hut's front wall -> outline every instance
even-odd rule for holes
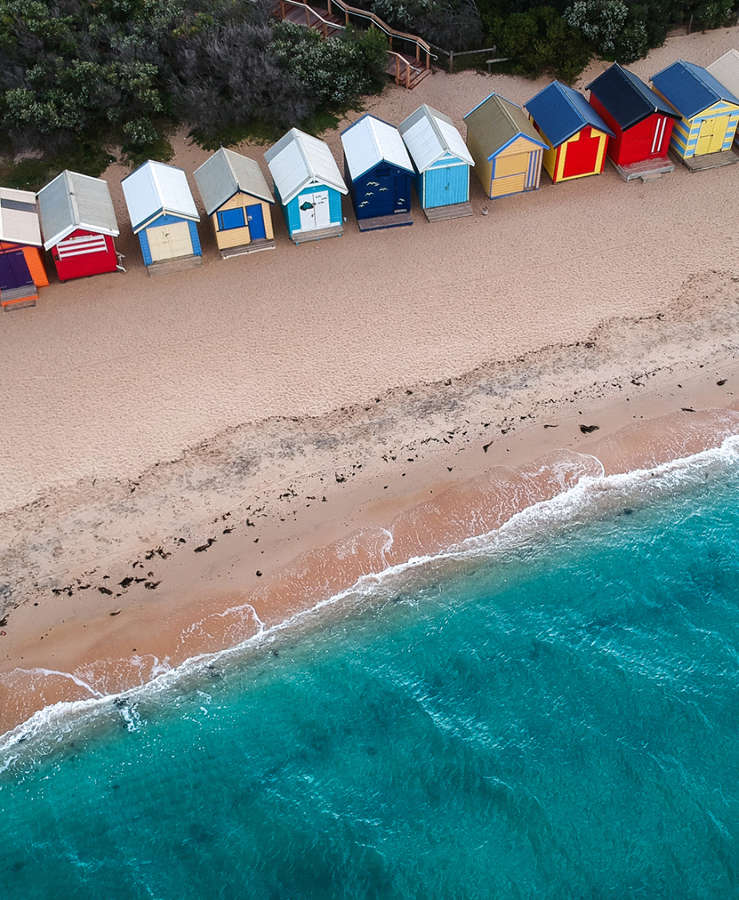
[[[48,278],[40,251],[38,247],[18,244],[7,242],[0,242],[0,254],[22,252],[26,266],[33,281],[36,287],[43,287],[49,284]]]
[[[682,158],[687,158],[730,149],[736,133],[739,120],[739,107],[722,102],[713,106],[692,119],[682,119],[674,124],[672,136],[672,147]]]
[[[263,239],[272,240],[274,235],[272,226],[270,204],[242,192],[238,192],[212,214],[211,219],[216,236],[217,245],[221,250],[247,245],[253,241]],[[237,224],[243,220],[243,225]]]
[[[490,185],[485,188],[491,198],[500,197],[537,189],[540,184],[540,177],[543,153],[542,149],[522,135],[500,151],[494,158]]]
[[[654,113],[624,131],[598,98],[591,94],[590,103],[614,132],[615,136],[609,140],[607,154],[617,165],[624,166],[651,159],[658,159],[666,156],[668,151],[675,119],[662,114]]]
[[[290,235],[326,228],[342,224],[341,194],[333,188],[323,184],[316,183],[306,187],[284,207],[285,217]]]
[[[50,249],[59,277],[62,281],[115,271],[118,263],[114,242],[111,236],[83,229],[78,229]]]
[[[410,211],[412,175],[406,170],[387,164],[380,164],[351,182],[351,192],[357,218],[362,219],[386,216]]]
[[[198,256],[202,254],[196,223],[191,221],[174,216],[161,216],[144,229],[140,231],[138,235],[144,261],[147,266],[155,262],[190,256]]]
[[[554,183],[601,173],[604,165],[609,135],[590,126],[586,126],[556,148],[550,148],[543,154],[543,165]]]
[[[447,156],[418,176],[418,191],[422,206],[428,208],[458,204],[467,202],[469,198],[469,164],[457,158]]]

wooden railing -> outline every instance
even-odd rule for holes
[[[389,38],[389,55],[393,58],[397,84],[404,83],[410,87],[411,72],[415,69],[408,60],[393,48],[393,41],[411,43],[415,48],[415,58],[418,69],[430,69],[432,58],[436,58],[429,43],[419,36],[400,31],[389,26],[373,12],[354,7],[341,0],[326,0],[326,14],[333,17],[335,8],[343,14],[344,24],[324,18],[316,8],[301,0],[279,0],[280,17],[285,20],[287,6],[302,8],[305,14],[305,24],[310,27],[315,27],[320,23],[319,29],[326,37],[331,31],[347,28],[351,23],[352,18],[359,18],[379,29]],[[425,54],[425,60],[421,61],[421,53]]]
[[[412,43],[415,47],[416,62],[420,62],[420,52],[426,53],[425,68],[430,68],[430,61],[433,56],[430,44],[421,37],[395,29],[388,25],[373,12],[358,8],[350,5],[341,0],[327,0],[327,12],[332,15],[332,7],[336,7],[344,13],[346,26],[350,24],[350,17],[360,18],[373,24],[388,37],[390,50],[393,51],[393,39]]]

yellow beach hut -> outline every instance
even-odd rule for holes
[[[679,60],[653,76],[652,81],[655,91],[675,108],[682,118],[674,125],[671,143],[672,150],[683,160],[730,150],[739,124],[739,99],[705,68],[683,60]]]
[[[467,127],[467,145],[475,162],[475,171],[486,194],[493,198],[539,189],[543,153],[549,146],[535,129],[521,107],[495,93],[491,94],[464,116]]]
[[[222,147],[193,173],[207,213],[212,222],[221,256],[225,258],[275,247],[270,206],[275,200],[257,161]]]

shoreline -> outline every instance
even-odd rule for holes
[[[527,423],[491,442],[486,449],[476,440],[421,461],[411,474],[408,460],[392,480],[376,471],[340,492],[345,482],[336,481],[330,503],[321,506],[322,521],[287,521],[263,523],[248,517],[236,528],[234,513],[219,518],[219,530],[235,529],[200,554],[188,546],[178,556],[158,561],[167,574],[155,592],[136,585],[125,597],[77,592],[90,601],[62,619],[47,599],[27,602],[8,617],[0,669],[0,734],[10,731],[38,710],[58,702],[126,692],[193,658],[234,646],[351,588],[361,577],[406,563],[413,557],[436,554],[468,538],[495,530],[524,509],[563,493],[585,475],[609,475],[654,466],[717,446],[726,435],[739,434],[739,402],[733,397],[739,366],[728,362],[721,368],[684,375],[673,397],[658,383],[631,400],[591,401],[572,413],[561,403],[544,422]],[[579,430],[584,416],[599,429],[587,435]],[[258,532],[263,548],[255,558],[251,534]],[[379,480],[395,481],[385,494]],[[39,627],[39,612],[53,620]],[[254,569],[255,559],[265,568],[259,577]]]

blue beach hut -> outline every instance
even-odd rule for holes
[[[402,122],[399,129],[417,172],[416,181],[418,195],[425,214],[430,221],[445,218],[451,218],[473,214],[469,202],[469,173],[474,161],[461,135],[449,117],[429,106],[424,104]]]
[[[363,231],[381,228],[412,224],[411,209],[411,187],[414,174],[413,165],[397,128],[370,114],[366,114],[341,133],[345,164],[345,178],[349,185],[359,229]]]
[[[272,175],[278,199],[282,206],[291,239],[297,244],[304,242],[343,234],[342,195],[347,194],[347,188],[328,145],[319,139],[293,128],[265,153],[265,159]]]
[[[202,253],[196,224],[200,219],[184,170],[155,161],[149,160],[121,181],[123,192],[134,234],[138,236],[145,264],[149,268],[174,260],[191,259],[193,263],[202,262]]]

